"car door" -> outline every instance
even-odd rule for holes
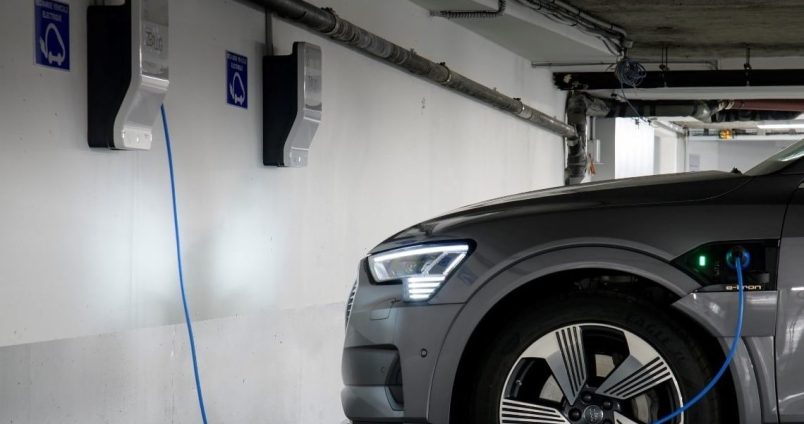
[[[780,247],[778,277],[779,309],[776,332],[776,362],[778,409],[780,421],[784,423],[804,422],[804,211],[804,184],[800,184],[793,195],[786,215]]]

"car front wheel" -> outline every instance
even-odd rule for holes
[[[704,387],[715,371],[695,336],[669,314],[647,303],[625,296],[607,294],[583,295],[559,298],[510,314],[505,324],[485,340],[474,364],[475,372],[465,396],[463,422],[478,424],[496,423],[501,424],[649,424],[674,411]],[[716,390],[684,415],[676,418],[675,423],[720,423],[723,398]]]

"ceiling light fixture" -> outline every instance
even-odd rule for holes
[[[804,120],[788,120],[786,121],[764,121],[757,124],[758,129],[804,129]]]

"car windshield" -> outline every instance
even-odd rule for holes
[[[746,175],[756,176],[761,175],[765,175],[777,172],[785,168],[800,158],[804,157],[804,139],[794,144],[775,155],[769,158],[747,172]]]

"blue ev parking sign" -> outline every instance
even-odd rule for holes
[[[247,87],[248,79],[248,68],[247,57],[227,51],[226,55],[227,103],[231,105],[246,108],[248,107],[248,91]]]
[[[66,70],[70,70],[69,5],[53,0],[35,0],[35,38],[34,42],[35,58],[37,64],[49,67]]]

